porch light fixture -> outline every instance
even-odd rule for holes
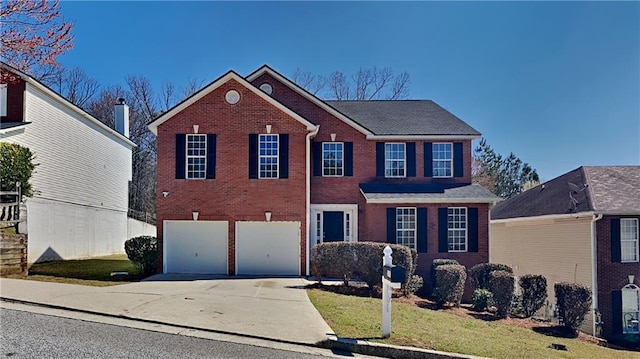
[[[197,221],[199,216],[199,212],[197,211],[193,211],[192,214],[193,220],[196,221]]]
[[[331,133],[330,135],[332,143],[333,141],[334,143],[336,139],[336,135],[335,133]]]
[[[271,211],[266,211],[265,214],[265,218],[267,222],[270,222],[271,221],[272,213]]]
[[[163,197],[167,197],[169,193],[168,191],[163,191],[162,193]]]
[[[266,130],[267,134],[270,134],[272,129],[272,125],[271,124],[267,124],[266,126]]]

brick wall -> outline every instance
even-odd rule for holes
[[[305,208],[306,204],[306,127],[235,81],[230,80],[158,127],[157,204],[158,234],[161,254],[162,246],[163,220],[192,220],[192,211],[199,211],[199,220],[229,220],[229,251],[228,255],[229,273],[235,274],[235,221],[265,221],[264,211],[272,211],[272,221],[301,221],[301,228],[306,228]],[[193,133],[193,125],[199,125],[199,133],[204,134],[210,133],[217,134],[216,145],[216,178],[207,180],[175,179],[175,133]],[[249,133],[266,133],[266,124],[272,125],[272,134],[289,134],[289,177],[285,179],[249,179],[248,158]],[[306,268],[306,234],[304,229],[301,234],[301,269],[304,274]],[[233,105],[227,103],[224,98],[226,92],[233,89],[240,93],[240,101]],[[167,197],[163,197],[162,191],[170,192]]]
[[[26,87],[26,83],[22,79],[17,79],[13,82],[8,84],[7,91],[7,116],[2,116],[0,120],[4,122],[24,122],[24,96]]]
[[[639,286],[640,280],[640,262],[630,263],[615,263],[611,261],[611,219],[618,218],[640,218],[640,216],[605,216],[596,222],[597,238],[597,254],[598,258],[597,263],[598,299],[598,308],[601,312],[604,323],[602,335],[605,338],[609,338],[613,335],[612,328],[612,313],[611,292],[615,290],[619,290],[628,283],[628,274],[636,275],[635,284]]]

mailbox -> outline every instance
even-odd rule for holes
[[[391,281],[391,282],[404,284],[406,281],[406,269],[402,266],[383,266],[383,276],[387,279]]]

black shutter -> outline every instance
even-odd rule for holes
[[[377,142],[376,145],[376,176],[379,177],[384,177],[385,175],[385,143],[383,142]]]
[[[407,174],[406,172],[407,177],[415,177],[416,175],[416,157],[415,142],[409,142],[407,143],[406,144],[406,152],[407,170]]]
[[[418,253],[425,253],[428,251],[427,246],[428,241],[427,240],[427,230],[428,226],[427,219],[427,208],[417,208],[417,244],[416,248]]]
[[[289,149],[289,134],[280,134],[279,137],[279,178],[284,179],[288,178],[288,171]]]
[[[468,208],[468,252],[478,252],[478,208]]]
[[[388,208],[387,209],[387,242],[390,243],[396,243],[396,208],[392,207]]]
[[[621,258],[620,225],[620,219],[616,218],[610,219],[611,248],[611,262],[621,262]]]
[[[440,253],[448,252],[448,208],[438,208],[438,249]]]
[[[622,334],[622,329],[623,325],[622,320],[622,294],[621,290],[615,290],[611,292],[611,297],[612,319],[611,323],[612,327],[612,334]]]
[[[322,142],[313,142],[313,175],[316,176],[322,176],[322,162],[323,160],[322,155],[323,157],[322,150]]]
[[[186,153],[186,134],[176,134],[175,162],[175,179],[185,179],[185,175],[186,167],[185,169]]]
[[[215,179],[216,155],[216,134],[207,134],[207,148],[206,179]]]
[[[454,177],[464,177],[464,167],[463,146],[463,142],[455,142],[453,145],[453,159],[454,173]]]
[[[254,179],[258,178],[258,134],[249,134],[249,178]]]
[[[344,145],[344,176],[353,176],[353,142],[345,142]]]
[[[430,142],[425,142],[424,145],[424,176],[427,177],[433,177],[433,169],[432,148],[432,143]]]

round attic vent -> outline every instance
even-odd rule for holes
[[[235,90],[231,90],[227,92],[225,96],[226,101],[230,104],[236,104],[240,99],[240,94]]]
[[[266,93],[270,95],[272,93],[273,89],[271,85],[267,83],[263,83],[259,88]]]

